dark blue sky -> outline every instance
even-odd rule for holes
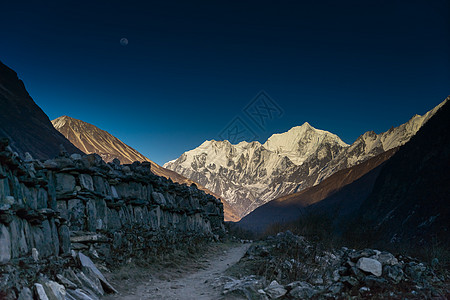
[[[385,131],[406,121],[416,113],[422,114],[442,101],[450,92],[450,4],[447,0],[423,1],[259,1],[203,1],[159,1],[152,4],[148,1],[64,1],[53,3],[46,1],[3,1],[0,5],[0,60],[18,72],[36,103],[53,119],[64,114],[84,120],[108,131],[153,160],[161,164],[197,146],[207,139],[218,139],[224,128],[238,115],[251,128],[262,142],[272,133],[283,132],[306,121],[315,127],[336,133],[349,144],[366,130]],[[265,90],[284,112],[281,117],[268,120],[263,128],[259,128],[244,114],[243,109],[260,90]],[[123,36],[129,40],[127,47],[118,43]]]

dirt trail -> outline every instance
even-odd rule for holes
[[[216,253],[212,253],[195,262],[196,268],[187,269],[180,266],[171,266],[162,270],[161,274],[148,274],[148,278],[143,278],[133,281],[133,277],[127,280],[126,287],[122,281],[122,289],[119,285],[119,294],[115,295],[109,295],[104,299],[113,300],[117,299],[126,300],[172,299],[195,300],[221,299],[221,289],[213,286],[214,279],[224,275],[225,270],[240,260],[240,258],[244,255],[250,244],[239,244],[225,250],[221,249],[217,250]]]

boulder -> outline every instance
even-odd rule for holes
[[[36,283],[34,284],[35,294],[35,299],[40,300],[50,300],[47,295],[42,284],[38,283]]]
[[[363,257],[361,257],[358,261],[356,265],[358,268],[365,272],[370,273],[378,277],[382,275],[382,264],[378,261],[374,259]]]

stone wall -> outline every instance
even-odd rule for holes
[[[219,200],[197,189],[195,185],[190,186],[182,185],[152,174],[149,163],[136,162],[130,165],[121,165],[118,160],[106,164],[97,154],[82,156],[78,154],[69,155],[62,148],[60,155],[55,159],[44,161],[35,160],[28,154],[23,162],[10,150],[7,140],[1,140],[0,145],[0,265],[13,265],[34,254],[39,260],[73,255],[73,250],[93,251],[106,260],[121,258],[149,251],[155,253],[162,249],[173,248],[180,244],[194,242],[199,240],[218,239],[225,232],[223,224],[223,206]],[[0,289],[10,288],[3,272],[0,279]]]

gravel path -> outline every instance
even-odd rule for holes
[[[133,283],[133,277],[127,281],[127,288],[121,288],[119,285],[119,294],[115,295],[110,295],[105,299],[112,300],[118,299],[125,300],[171,299],[196,300],[207,300],[212,299],[216,300],[221,298],[221,288],[214,288],[214,279],[224,275],[225,270],[240,260],[247,250],[250,244],[240,244],[226,250],[221,250],[216,253],[207,255],[198,261],[194,270],[179,270],[176,266],[169,269],[165,269],[164,273],[170,275],[162,276],[158,276],[158,274],[151,274],[149,279],[139,280]],[[129,287],[133,284],[137,287]],[[178,274],[175,276],[171,275]]]

